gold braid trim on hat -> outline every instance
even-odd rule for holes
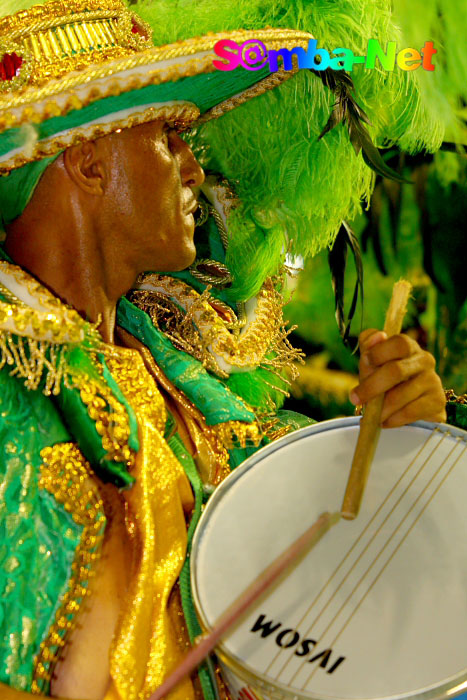
[[[188,128],[200,113],[198,108],[192,103],[181,103],[173,105],[168,104],[160,107],[153,106],[131,115],[122,119],[115,119],[106,123],[89,125],[72,129],[65,133],[39,142],[33,147],[29,154],[16,155],[10,159],[0,163],[0,175],[4,175],[14,169],[43,158],[53,156],[70,147],[87,141],[91,141],[116,132],[156,120],[163,120],[172,124],[175,129],[180,132]]]
[[[218,118],[228,112],[245,103],[250,99],[261,95],[270,90],[294,76],[298,71],[297,67],[287,72],[281,68],[243,92],[231,98],[220,103],[205,113],[193,126],[197,126],[213,119]]]
[[[221,39],[231,39],[240,43],[253,37],[264,42],[270,51],[282,48],[306,47],[311,35],[301,31],[277,29],[270,29],[251,31],[241,30],[229,32],[222,32],[180,41],[160,47],[146,46],[145,51],[130,49],[119,44],[99,48],[99,52],[82,49],[71,57],[64,53],[60,57],[55,54],[48,56],[37,57],[26,39],[11,41],[6,28],[2,31],[0,19],[0,58],[7,50],[2,48],[8,40],[8,52],[15,52],[26,59],[17,76],[24,85],[22,90],[11,90],[11,81],[0,81],[0,131],[20,125],[26,121],[40,122],[53,116],[64,116],[73,109],[79,109],[95,101],[152,84],[160,84],[203,73],[214,72],[213,60],[218,58],[213,51],[214,44]],[[269,89],[292,76],[294,72],[281,70],[259,82]],[[137,75],[123,76],[124,72],[152,65],[150,70],[140,71]],[[75,104],[76,92],[86,85],[86,93],[79,96],[80,104]],[[172,65],[158,66],[158,62],[181,59]],[[32,110],[36,118],[24,113],[26,109]],[[246,91],[251,97],[262,93]],[[45,46],[45,39],[38,48]],[[137,19],[138,27],[143,23]],[[55,112],[48,115],[50,108]],[[46,7],[57,4],[53,2]]]

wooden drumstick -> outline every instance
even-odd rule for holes
[[[357,517],[377,445],[381,428],[381,417],[384,400],[384,394],[368,402],[361,420],[359,434],[341,510],[342,517],[351,520]],[[388,337],[400,333],[407,306],[408,301],[412,287],[409,282],[402,280],[394,285],[392,296],[385,319],[384,330]]]
[[[331,514],[325,513],[265,569],[229,607],[218,619],[209,633],[198,638],[196,645],[155,692],[150,696],[149,700],[163,700],[180,681],[188,675],[208,656],[220,639],[242,616],[257,600],[261,595],[267,591],[278,578],[282,574],[308,550],[312,548],[332,526],[340,520],[341,514],[337,513]]]

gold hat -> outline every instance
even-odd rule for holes
[[[184,129],[203,114],[205,118],[214,118],[232,108],[231,98],[235,96],[237,105],[279,84],[296,72],[280,70],[271,75],[267,68],[256,71],[235,71],[235,76],[215,69],[213,62],[216,58],[213,48],[217,41],[228,38],[240,43],[253,38],[263,41],[268,50],[299,46],[306,47],[312,34],[302,31],[279,29],[242,30],[214,33],[157,47],[153,45],[151,28],[119,0],[53,0],[44,5],[38,5],[0,19],[0,174],[52,155],[71,145],[158,118],[163,118]]]

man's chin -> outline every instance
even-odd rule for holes
[[[180,251],[180,255],[177,259],[173,261],[170,271],[175,272],[183,271],[188,268],[192,265],[196,258],[196,249],[194,244],[188,246],[182,251]]]

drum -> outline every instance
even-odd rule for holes
[[[358,519],[338,522],[299,563],[256,603],[216,649],[225,682],[234,700],[347,700],[412,698],[432,700],[467,692],[467,432],[449,426],[421,422],[398,429],[383,430]],[[284,550],[325,511],[340,511],[358,433],[358,417],[328,421],[302,429],[258,451],[221,484],[209,501],[196,531],[191,558],[194,601],[203,627],[208,630],[238,595]]]

